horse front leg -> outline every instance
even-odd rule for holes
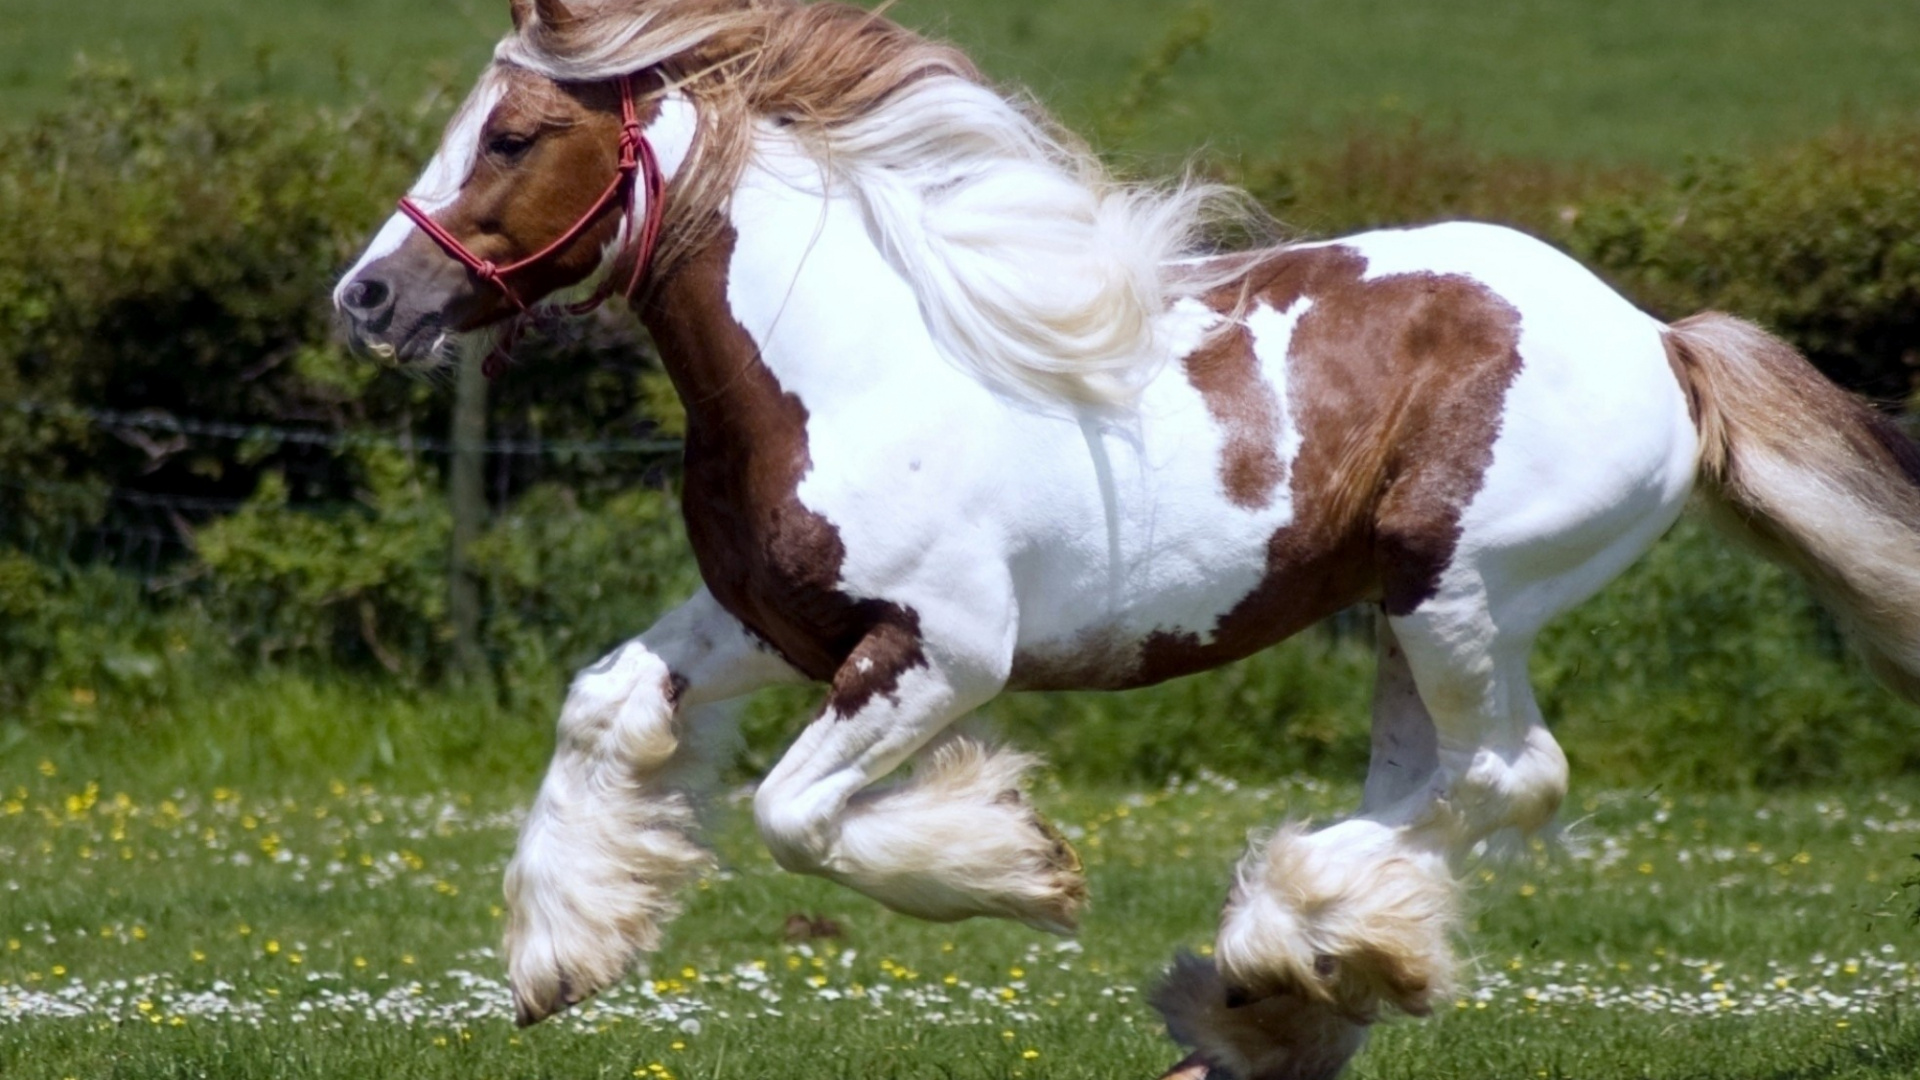
[[[505,944],[517,1018],[524,1027],[568,1007],[618,981],[638,954],[657,947],[663,924],[678,912],[678,889],[709,864],[711,856],[697,840],[697,804],[734,732],[732,710],[722,703],[770,684],[799,678],[703,591],[648,630],[576,676],[560,714],[555,755],[525,823],[504,880],[510,918]]]
[[[1008,663],[1001,633],[952,634],[935,641],[886,626],[869,635],[840,669],[823,710],[760,786],[755,801],[756,824],[777,861],[791,871],[827,877],[908,916],[948,922],[976,916],[1007,917],[1050,932],[1073,933],[1086,895],[1079,860],[1064,838],[1032,809],[1022,791],[1022,779],[1035,759],[957,736],[940,742],[915,759],[911,778],[882,788],[871,786],[934,740],[949,724],[996,695],[1004,685]]]

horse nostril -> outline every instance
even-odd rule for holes
[[[350,284],[343,294],[343,305],[351,314],[364,315],[375,313],[385,306],[391,298],[392,292],[388,285],[378,280],[362,279]]]

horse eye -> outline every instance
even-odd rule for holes
[[[502,132],[492,137],[488,142],[486,148],[489,155],[509,161],[517,160],[530,149],[534,141],[533,137],[509,132]]]

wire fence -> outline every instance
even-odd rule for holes
[[[294,446],[336,456],[368,449],[444,457],[473,450],[487,459],[490,474],[499,476],[495,504],[505,504],[511,479],[537,461],[580,462],[593,459],[618,459],[644,466],[678,458],[684,444],[674,439],[488,439],[471,445],[407,432],[371,432],[181,417],[158,409],[130,412],[33,401],[15,401],[0,406],[17,414],[79,424],[122,438],[128,433],[242,444],[255,454]],[[13,492],[38,502],[88,508],[88,512],[58,514],[59,524],[30,534],[32,554],[56,562],[111,565],[154,581],[169,567],[191,554],[194,529],[244,508],[246,497],[216,497],[17,475],[0,462],[0,491]]]
[[[29,415],[78,421],[106,431],[141,431],[240,442],[305,446],[342,452],[357,449],[381,448],[420,453],[445,454],[474,449],[488,456],[567,457],[628,456],[664,456],[678,453],[683,445],[677,440],[653,439],[559,440],[487,440],[472,445],[404,433],[397,435],[180,418],[160,411],[127,412],[32,402],[14,402],[9,408]]]

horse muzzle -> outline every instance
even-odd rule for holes
[[[461,320],[475,315],[476,299],[465,274],[456,267],[420,266],[408,273],[407,259],[397,254],[362,268],[340,284],[334,295],[336,309],[344,322],[347,340],[355,353],[387,367],[418,370],[437,368],[450,359],[448,346],[465,327]]]

